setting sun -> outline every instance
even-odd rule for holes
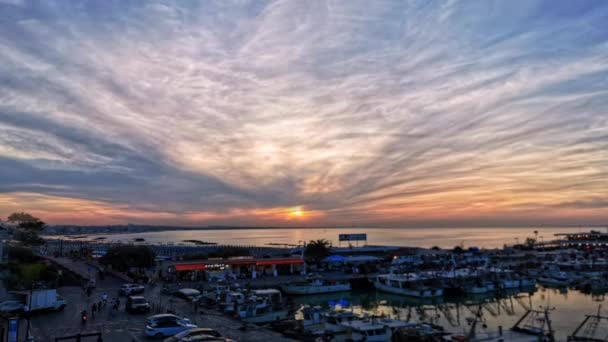
[[[302,217],[304,216],[304,212],[300,206],[296,207],[294,207],[289,209],[289,216],[291,217],[295,217],[297,218]]]

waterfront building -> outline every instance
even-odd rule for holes
[[[180,278],[191,279],[219,280],[232,278],[237,279],[249,278],[254,279],[266,276],[271,276],[305,274],[306,270],[305,263],[301,257],[279,258],[270,258],[236,257],[238,258],[198,260],[194,261],[165,262],[166,270],[169,274],[174,274]]]

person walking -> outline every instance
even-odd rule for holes
[[[95,303],[92,304],[91,313],[92,313],[91,316],[92,319],[95,319],[95,317],[97,310],[97,304]]]
[[[107,303],[108,299],[108,294],[104,292],[102,296],[102,298],[103,306],[105,307]]]

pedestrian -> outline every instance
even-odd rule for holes
[[[108,299],[108,297],[107,293],[103,292],[105,293],[102,295],[103,306],[105,307],[107,303]]]
[[[103,301],[100,299],[98,303],[98,308],[101,313],[101,311]]]
[[[118,310],[119,307],[119,303],[118,298],[112,300],[112,311],[117,310]]]
[[[95,320],[95,315],[97,311],[97,305],[98,304],[94,303],[93,302],[91,310],[92,314],[91,316],[93,320],[94,318]]]

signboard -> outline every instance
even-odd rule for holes
[[[367,241],[367,234],[339,234],[339,241]]]
[[[7,342],[17,342],[18,338],[19,320],[19,318],[10,318],[8,324]]]

